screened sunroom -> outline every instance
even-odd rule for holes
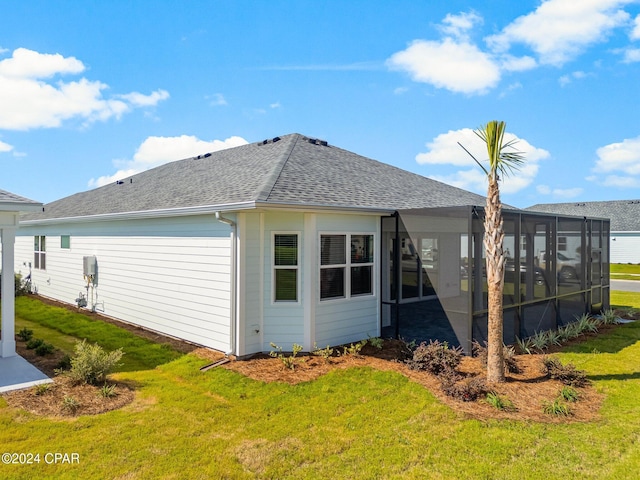
[[[446,208],[403,210],[382,219],[382,316],[382,335],[417,342],[432,340],[446,341],[449,345],[460,346],[469,354],[473,340],[483,342],[487,337],[487,286],[483,238],[483,221],[484,211],[482,207],[452,207]],[[609,219],[551,215],[504,209],[504,250],[506,258],[504,293],[504,344],[513,344],[517,337],[522,338],[569,323],[584,312],[597,312],[609,306]]]

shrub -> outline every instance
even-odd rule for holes
[[[111,398],[117,396],[118,394],[116,391],[116,385],[114,384],[109,384],[105,383],[99,390],[99,394],[104,398]]]
[[[384,344],[384,340],[382,338],[378,337],[369,337],[367,342],[377,349],[380,350],[382,349]]]
[[[618,317],[612,309],[602,310],[600,317],[600,320],[603,325],[614,325],[620,322]]]
[[[548,401],[543,401],[543,411],[545,414],[566,416],[570,415],[570,410],[568,406],[557,399],[552,402]]]
[[[530,338],[522,339],[518,337],[516,337],[516,342],[519,350],[521,354],[532,354],[534,347],[532,342]]]
[[[367,344],[367,340],[361,340],[363,341],[357,343],[353,343],[348,346],[344,346],[343,349],[343,355],[351,355],[358,356],[363,347]]]
[[[26,347],[28,349],[35,349],[37,348],[44,343],[44,340],[40,339],[32,339],[27,342]]]
[[[71,367],[71,357],[67,354],[65,354],[60,360],[56,366],[56,370],[62,370],[60,371],[69,370]]]
[[[278,346],[271,341],[270,346],[276,350],[269,351],[269,356],[280,359],[285,367],[294,371],[296,363],[296,358],[297,354],[304,350],[302,346],[294,343],[292,346],[292,352],[291,356],[286,356],[282,351],[282,347]]]
[[[455,381],[455,376],[446,375],[442,384],[442,389],[445,394],[461,401],[474,401],[488,393],[488,388],[485,380],[483,377],[479,376],[470,377]]]
[[[575,402],[579,399],[579,395],[578,391],[574,388],[569,386],[565,386],[560,390],[559,395],[559,399],[570,402]]]
[[[49,383],[41,383],[43,384],[39,384],[34,387],[34,392],[36,396],[40,396],[44,395],[48,392],[49,392],[51,388],[51,384]]]
[[[439,375],[444,372],[455,371],[462,359],[463,353],[461,347],[450,348],[447,342],[442,343],[436,340],[431,340],[429,343],[423,342],[414,350],[412,358],[406,362],[410,368],[414,370],[427,371],[435,375]]]
[[[572,364],[563,365],[559,360],[551,357],[544,357],[542,361],[543,363],[542,372],[550,377],[550,378],[559,380],[566,385],[576,387],[582,387],[588,384],[585,371],[576,369],[576,367]]]
[[[29,328],[23,327],[17,334],[18,338],[23,341],[27,342],[31,340],[33,336],[33,330],[27,329]]]
[[[43,356],[53,353],[55,349],[53,345],[49,343],[43,342],[35,348],[36,355]]]
[[[519,373],[520,369],[517,363],[515,347],[503,345],[503,353],[505,373]],[[473,342],[473,352],[479,359],[483,367],[486,369],[487,364],[488,350],[485,342],[484,346],[477,342]]]
[[[62,405],[63,409],[70,413],[74,413],[79,409],[80,405],[80,404],[75,398],[71,397],[72,396],[65,395],[63,399]]]
[[[490,392],[486,394],[486,400],[490,405],[499,410],[506,411],[512,411],[516,409],[514,405],[509,399],[504,399],[497,394],[498,393]]]
[[[312,352],[313,355],[320,356],[326,361],[328,362],[330,358],[333,354],[335,350],[328,345],[327,346],[327,347],[323,349],[319,348],[314,342],[314,349]]]
[[[122,348],[111,352],[106,352],[102,347],[97,344],[89,344],[84,340],[76,344],[75,349],[75,354],[70,361],[71,367],[68,373],[73,382],[96,385],[105,381],[106,377],[118,363],[122,357],[123,353]]]

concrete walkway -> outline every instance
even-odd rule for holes
[[[45,383],[51,383],[52,380],[31,364],[21,357],[16,355],[11,357],[0,358],[0,393],[19,389],[28,388],[35,385]]]
[[[632,292],[640,292],[640,281],[632,280],[618,280],[610,279],[610,289],[613,290]]]

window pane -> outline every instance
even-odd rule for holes
[[[297,269],[275,269],[275,301],[297,301]]]
[[[345,296],[344,289],[345,285],[344,284],[345,268],[327,268],[320,270],[321,294],[321,299],[330,298],[343,297]]]
[[[297,265],[298,251],[298,236],[295,234],[289,234],[285,235],[274,235],[274,264],[280,266]]]
[[[39,261],[40,255],[37,251],[35,254],[34,252],[34,267],[35,269],[39,269],[40,267]]]
[[[70,249],[70,236],[68,235],[62,235],[61,238],[61,248],[64,249]]]
[[[40,254],[40,269],[45,270],[46,268],[46,255],[44,252]]]
[[[40,250],[39,245],[39,236],[35,236],[34,239],[34,251],[38,251]]]
[[[325,265],[346,264],[346,235],[321,235],[321,264]]]
[[[351,235],[351,263],[373,263],[373,235]]]
[[[351,268],[351,295],[357,295],[372,294],[372,266],[359,266]]]
[[[40,239],[40,243],[41,251],[46,251],[45,244],[46,237],[45,236],[41,236]]]

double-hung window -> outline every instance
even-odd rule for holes
[[[321,235],[320,270],[320,300],[339,298],[347,298],[373,294],[374,244],[374,237],[370,234],[328,234]]]
[[[34,236],[34,268],[44,270],[46,269],[46,236]]]
[[[274,302],[298,302],[299,256],[298,233],[282,233],[280,234],[274,234],[273,251],[273,262]]]

